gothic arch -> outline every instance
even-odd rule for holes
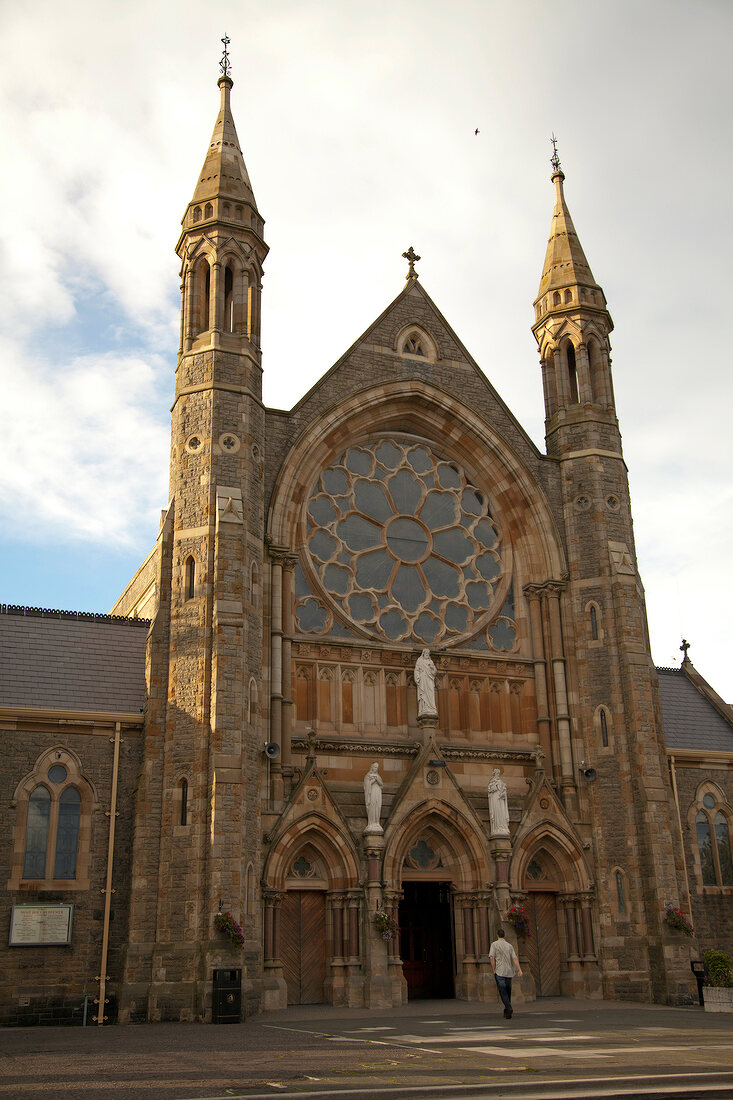
[[[309,845],[319,854],[326,869],[329,890],[347,890],[358,886],[360,875],[358,858],[350,839],[345,837],[327,817],[320,813],[312,812],[296,820],[279,836],[265,862],[263,870],[263,884],[271,889],[284,890],[293,863],[302,849]]]
[[[440,357],[440,352],[437,343],[430,333],[422,326],[412,323],[400,329],[395,339],[394,348],[398,354],[419,355],[431,361],[437,361]],[[422,350],[406,350],[406,345],[413,341]]]
[[[80,759],[74,751],[60,744],[47,749],[38,756],[34,768],[16,786],[11,804],[16,811],[10,878],[6,886],[12,891],[27,888],[44,891],[48,890],[83,891],[89,889],[93,815],[99,804],[98,794],[93,783],[84,773]],[[73,790],[78,796],[78,825],[74,875],[54,880],[54,854],[57,850],[59,810],[64,795]],[[46,792],[44,796],[48,809],[46,841],[40,874],[32,878],[24,871],[28,818],[32,795],[40,790]],[[57,768],[66,774],[58,778],[53,775],[53,768]]]
[[[479,889],[485,886],[489,872],[490,860],[484,839],[480,836],[475,824],[455,807],[437,798],[432,798],[411,807],[396,820],[389,823],[385,832],[384,879],[394,888],[399,888],[407,855],[425,833],[433,833],[438,839],[443,851],[451,856],[450,866],[444,863],[446,880],[451,880],[456,889],[462,891]]]
[[[575,838],[559,826],[551,822],[541,822],[524,835],[515,837],[512,856],[509,867],[509,877],[513,889],[522,890],[527,888],[529,868],[533,860],[540,851],[546,851],[557,867],[561,877],[557,884],[559,891],[587,891],[591,888],[592,876],[584,856]]]

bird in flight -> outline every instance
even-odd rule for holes
[[[479,133],[480,132],[478,128],[476,128],[474,132],[474,133],[476,137]]]

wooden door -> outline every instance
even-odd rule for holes
[[[404,975],[408,988],[408,1000],[454,997],[452,934],[449,889],[448,884],[425,882],[405,882],[403,886],[404,895],[399,907],[400,947]]]
[[[527,907],[530,923],[530,935],[526,941],[526,954],[535,983],[537,997],[560,996],[560,952],[555,894],[547,892],[530,892],[527,898]]]
[[[325,893],[318,891],[288,891],[284,896],[281,908],[280,935],[280,956],[288,992],[288,1004],[294,1005],[323,1003],[326,972],[326,910]]]

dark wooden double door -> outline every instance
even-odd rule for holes
[[[433,998],[449,998],[454,996],[453,940],[449,884],[429,882],[404,882],[403,887],[403,898],[399,905],[400,951],[409,1000]]]
[[[536,996],[541,997],[560,996],[560,948],[557,923],[556,895],[551,892],[531,892],[527,895],[526,906],[529,918],[530,931],[522,953],[526,958],[536,986]]]
[[[281,908],[280,927],[280,956],[288,992],[288,1003],[293,1005],[322,1003],[324,999],[324,986],[326,975],[326,906],[325,893],[321,891],[288,891],[284,896]]]

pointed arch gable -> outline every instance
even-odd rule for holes
[[[401,880],[404,861],[409,851],[417,842],[421,834],[430,829],[436,833],[453,856],[452,870],[456,886],[463,890],[478,889],[485,885],[489,876],[490,858],[487,845],[475,826],[457,807],[438,798],[429,798],[416,805],[412,804],[394,820],[388,823],[385,832],[384,876],[386,881],[397,886]]]
[[[354,888],[359,882],[359,861],[351,839],[345,836],[325,814],[313,811],[293,820],[277,839],[265,861],[263,872],[263,883],[270,888],[283,891],[293,861],[301,849],[309,845],[320,855],[327,870],[329,888],[342,890]]]
[[[541,850],[545,850],[554,861],[565,878],[563,888],[567,890],[589,890],[592,883],[592,876],[583,852],[576,838],[556,822],[545,821],[537,824],[523,835],[517,835],[514,840],[512,857],[509,866],[510,883],[517,889],[525,888],[528,868],[535,855]]]
[[[414,434],[429,440],[440,441],[491,495],[499,521],[508,535],[515,554],[520,553],[526,579],[561,575],[565,568],[564,552],[554,518],[541,486],[526,464],[505,440],[475,411],[441,389],[423,381],[417,389],[413,381],[400,381],[367,388],[352,394],[310,423],[296,440],[282,466],[273,493],[268,520],[268,533],[276,545],[298,545],[298,522],[302,513],[304,500],[321,468],[349,441],[355,442],[382,433]]]

